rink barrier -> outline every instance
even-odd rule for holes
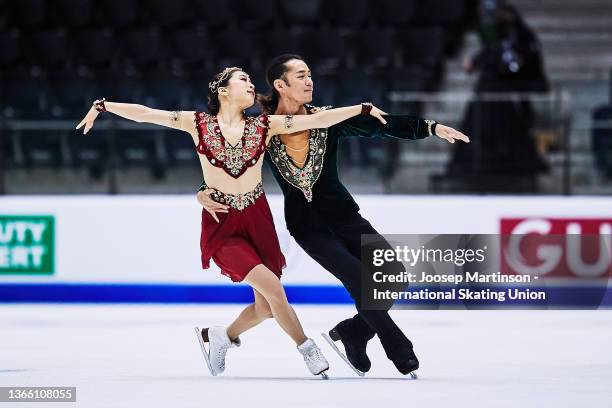
[[[0,284],[0,303],[209,303],[213,304],[230,303],[249,303],[253,301],[253,293],[250,287],[243,285],[192,285],[170,284],[75,284],[71,283],[51,284],[16,284]],[[342,286],[322,285],[286,285],[285,289],[290,303],[299,304],[349,304],[353,303],[347,292]],[[586,308],[585,299],[590,299],[593,292],[602,290],[601,286],[558,286],[545,288],[553,301],[546,302],[546,306],[564,308]],[[603,307],[612,307],[612,288],[608,286],[600,304]],[[447,306],[462,306],[461,301],[443,302]],[[522,306],[521,301],[503,303],[508,306]],[[422,305],[434,305],[435,302],[417,302]],[[408,305],[416,305],[417,301],[401,302]],[[498,287],[503,290],[508,288]]]
[[[192,194],[187,195],[141,196],[6,196],[0,198],[0,284],[31,283],[35,284],[52,283],[166,285],[170,283],[189,285],[225,285],[231,283],[221,276],[219,268],[211,264],[210,270],[202,271],[200,242],[202,210]],[[551,234],[562,233],[575,223],[584,231],[597,231],[596,226],[612,225],[612,197],[516,197],[355,195],[362,214],[377,230],[386,234],[491,234],[510,233],[534,223],[546,226]],[[279,242],[289,267],[283,272],[283,284],[329,286],[338,285],[337,279],[303,251],[284,227],[283,196],[270,194],[268,198],[278,234]],[[27,233],[19,233],[23,225],[28,226]],[[462,216],[456,216],[459,208]]]

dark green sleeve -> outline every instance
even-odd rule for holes
[[[359,116],[353,117],[330,128],[334,132],[340,137],[348,137],[352,136],[367,137],[390,137],[413,140],[422,139],[435,134],[435,127],[437,122],[407,115],[388,115],[383,117],[387,120],[387,124],[383,124],[377,119],[371,116]]]

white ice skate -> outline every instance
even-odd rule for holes
[[[225,366],[225,358],[227,350],[231,347],[239,347],[241,343],[239,338],[233,341],[230,340],[224,327],[214,326],[209,328],[205,328],[201,330],[197,327],[195,327],[195,332],[206,362],[208,368],[213,376],[223,373]],[[205,343],[208,343],[208,351],[206,348]]]
[[[328,379],[326,372],[329,368],[329,364],[321,351],[312,338],[308,338],[305,342],[298,346],[297,347],[298,351],[301,353],[308,368],[313,375],[321,375],[324,379]]]

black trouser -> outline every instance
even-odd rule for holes
[[[352,319],[352,330],[355,336],[360,336],[366,340],[371,339],[377,333],[384,347],[387,343],[390,347],[408,341],[405,336],[389,315],[388,310],[364,310],[361,306],[361,276],[363,266],[361,260],[361,234],[380,234],[358,213],[351,220],[337,225],[325,225],[321,221],[312,223],[307,231],[292,234],[296,241],[304,251],[322,266],[340,280],[354,301],[358,312]],[[405,269],[400,262],[386,267],[400,272]],[[393,305],[389,304],[388,309]],[[385,273],[390,273],[388,269]]]

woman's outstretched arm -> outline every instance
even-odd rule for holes
[[[359,114],[368,114],[378,119],[382,124],[386,124],[386,120],[383,117],[386,113],[371,104],[361,104],[352,106],[325,110],[311,115],[269,115],[269,127],[268,136],[279,134],[287,134],[294,133],[309,129],[322,128],[327,128]]]
[[[140,123],[150,123],[181,130],[192,134],[196,132],[194,111],[170,111],[154,109],[138,104],[123,103],[103,101],[96,101],[84,118],[76,127],[76,130],[84,126],[83,133],[86,134],[93,127],[93,123],[101,111],[96,110],[96,106],[103,111],[109,112],[130,120]]]

